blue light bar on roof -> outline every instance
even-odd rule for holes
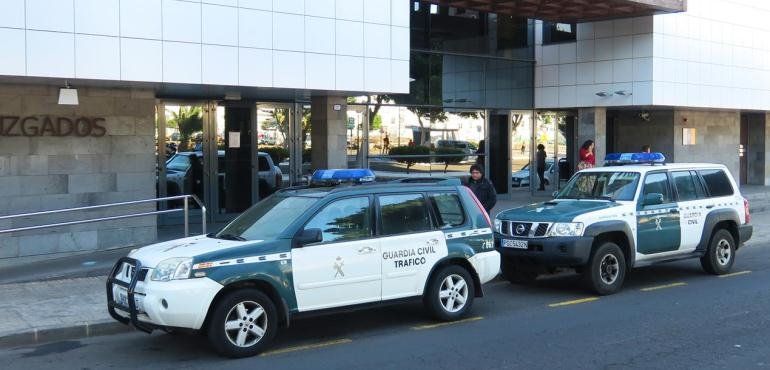
[[[317,170],[312,174],[311,183],[316,184],[337,184],[343,182],[352,182],[357,183],[372,182],[376,179],[374,173],[369,169],[328,169],[324,170]]]
[[[605,165],[616,165],[639,164],[661,164],[665,163],[665,156],[661,153],[610,153],[605,156]]]

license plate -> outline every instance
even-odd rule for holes
[[[117,287],[116,292],[115,299],[117,303],[125,307],[129,307],[128,300],[128,296],[127,289],[121,287]]]
[[[502,246],[506,248],[523,249],[525,250],[528,249],[528,241],[524,240],[503,239],[502,242]]]

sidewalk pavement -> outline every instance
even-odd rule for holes
[[[106,308],[106,276],[54,280],[9,284],[0,284],[0,348],[24,346],[39,343],[81,338],[130,331],[129,327],[113,320],[109,315]],[[748,243],[763,243],[770,240],[770,212],[754,213],[752,222],[755,226],[754,238]],[[522,197],[511,200],[500,200],[491,214],[495,214],[504,209],[533,202],[532,198]]]

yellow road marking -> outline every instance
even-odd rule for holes
[[[352,342],[352,340],[345,338],[346,339],[341,339],[324,342],[313,344],[305,345],[290,347],[264,352],[259,356],[268,356],[282,354],[291,352],[321,348],[335,345],[344,344]]]
[[[433,324],[421,325],[412,327],[413,330],[422,330],[453,325],[481,320],[484,318],[478,315],[477,317],[473,317],[461,320],[450,322],[446,322]]]
[[[642,291],[646,292],[675,287],[688,285],[686,283],[682,282],[677,282],[675,283],[674,283],[663,285],[644,288],[640,289]]]
[[[736,272],[722,275],[718,275],[719,278],[724,278],[729,277],[742,275],[749,274],[753,271],[747,270],[744,271]]]
[[[573,300],[561,302],[549,304],[548,307],[559,307],[578,304],[590,302],[595,301],[599,299],[598,297],[588,297],[590,298],[586,298]]]

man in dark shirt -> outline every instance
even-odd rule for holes
[[[474,194],[478,199],[486,211],[489,214],[496,203],[496,191],[491,181],[484,177],[483,167],[475,164],[470,167],[470,176],[466,185]]]

